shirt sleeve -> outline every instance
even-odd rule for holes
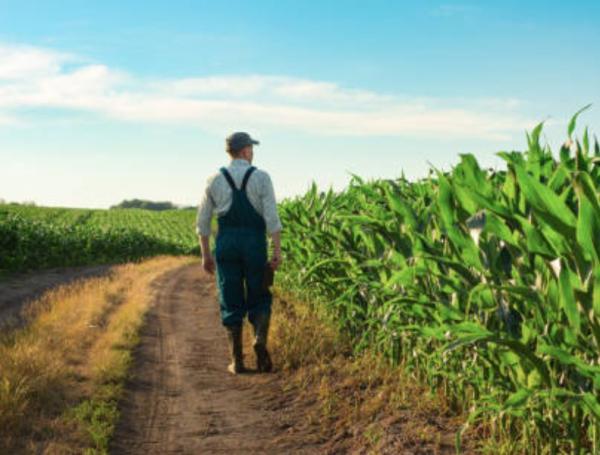
[[[198,210],[196,224],[196,234],[203,236],[210,236],[211,232],[211,224],[214,207],[214,203],[210,193],[212,178],[207,181],[206,187],[201,199]]]
[[[273,185],[270,177],[266,172],[265,175],[262,198],[263,216],[265,221],[267,232],[271,234],[278,231],[281,231],[282,227],[278,213],[276,200]]]

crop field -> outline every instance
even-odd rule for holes
[[[195,212],[191,210],[171,210],[159,212],[139,209],[122,209],[100,210],[38,207],[24,205],[0,204],[0,272],[28,270],[51,267],[124,262],[161,254],[195,254],[198,246],[194,228]]]
[[[364,182],[355,177],[346,192],[319,192],[315,186],[304,196],[282,204],[285,231],[284,246],[287,261],[288,285],[297,287],[324,306],[343,331],[352,335],[357,350],[374,349],[448,397],[456,410],[469,413],[469,426],[492,438],[509,453],[600,452],[600,210],[600,148],[596,139],[593,144],[586,129],[581,143],[572,137],[576,115],[568,127],[569,138],[555,159],[548,147],[540,145],[541,124],[528,137],[528,151],[500,153],[508,170],[495,172],[481,168],[473,156],[464,154],[451,172],[432,172],[429,178],[412,183],[404,179]]]
[[[448,399],[453,411],[469,417],[455,444],[460,448],[462,434],[473,432],[505,453],[600,453],[600,144],[586,129],[580,141],[573,136],[577,114],[568,125],[568,138],[556,155],[540,141],[542,124],[529,133],[526,152],[499,152],[507,170],[482,169],[473,155],[464,154],[450,172],[432,170],[428,178],[412,182],[404,179],[365,181],[355,176],[346,190],[322,192],[315,185],[304,195],[280,203],[284,265],[277,282],[330,315],[338,330],[350,335],[356,352],[375,352]],[[6,204],[0,207],[0,272],[72,265],[129,261],[160,254],[198,254],[193,210],[154,212],[136,209],[100,210],[42,208]]]

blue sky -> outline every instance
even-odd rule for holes
[[[595,103],[580,121],[597,131],[600,118],[600,27],[600,1],[401,2],[397,1],[186,1],[160,2],[0,1],[0,199],[61,206],[106,207],[125,198],[140,197],[196,205],[207,177],[227,160],[223,147],[224,136],[234,130],[248,130],[261,140],[254,163],[270,171],[280,199],[303,192],[313,179],[323,187],[343,188],[352,172],[367,177],[424,176],[429,164],[447,168],[457,161],[459,153],[473,152],[484,165],[500,166],[495,151],[523,148],[525,130],[546,119],[546,139],[555,147],[564,137],[567,118],[584,104]]]

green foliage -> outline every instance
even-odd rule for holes
[[[170,210],[159,212],[136,209],[100,210],[49,208],[9,204],[0,206],[0,272],[10,272],[60,266],[125,262],[161,254],[198,254],[197,240],[194,229],[195,212],[191,210]]]
[[[93,399],[84,401],[74,408],[72,412],[75,419],[79,421],[88,434],[93,444],[93,448],[89,448],[84,452],[87,454],[107,454],[108,452],[110,438],[113,433],[115,425],[119,417],[118,404],[115,400],[96,400]]]
[[[310,292],[354,339],[357,350],[374,348],[434,388],[442,390],[456,409],[470,413],[469,425],[486,424],[495,438],[516,440],[531,453],[551,451],[600,453],[600,262],[600,146],[590,147],[587,131],[582,145],[572,138],[576,117],[568,124],[569,139],[556,159],[547,146],[540,145],[541,124],[528,137],[528,151],[498,154],[506,161],[507,170],[495,172],[481,169],[474,157],[466,154],[450,173],[434,172],[426,179],[409,183],[405,178],[365,182],[355,177],[343,193],[319,192],[314,185],[305,195],[281,204],[284,228],[283,246],[287,262],[283,277],[286,285]]]

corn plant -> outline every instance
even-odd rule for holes
[[[506,165],[506,171],[483,170],[472,155],[461,155],[459,163],[449,172],[431,170],[429,177],[412,183],[403,178],[365,182],[355,175],[346,190],[340,193],[320,192],[314,185],[306,195],[283,202],[281,208],[285,234],[283,244],[286,257],[286,286],[295,281],[298,290],[308,290],[355,340],[357,350],[374,349],[433,388],[442,390],[457,411],[469,412],[467,425],[485,427],[493,438],[512,441],[523,450],[538,453],[570,451],[600,453],[600,198],[600,150],[597,139],[591,140],[586,128],[581,142],[573,137],[578,112],[568,125],[568,138],[556,157],[540,142],[541,124],[528,135],[526,152],[499,152]]]

